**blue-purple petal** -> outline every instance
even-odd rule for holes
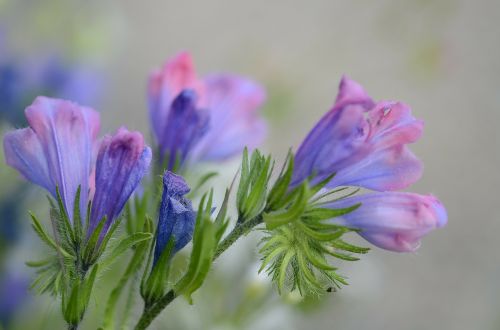
[[[145,145],[143,136],[138,132],[131,132],[122,127],[112,136],[104,136],[97,159],[95,178],[95,194],[92,203],[89,232],[86,235],[90,235],[105,215],[107,219],[104,228],[103,233],[105,233],[119,215],[123,208],[126,202],[139,184],[146,172],[150,164],[152,155],[150,148]]]
[[[155,251],[154,254],[154,265],[159,258],[169,242],[172,238],[176,241],[171,255],[173,255],[185,246],[192,238],[196,216],[196,212],[194,211],[190,200],[184,197],[190,190],[184,179],[180,176],[166,170],[163,177],[163,191],[159,214]]]

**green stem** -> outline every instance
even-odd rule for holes
[[[236,226],[233,229],[218,246],[213,258],[215,260],[242,236],[247,234],[256,226],[261,223],[263,219],[261,213],[257,216],[249,221],[242,222],[238,221]],[[177,296],[174,290],[170,290],[157,301],[153,304],[145,307],[143,313],[134,330],[143,330],[147,328],[156,317],[160,314],[162,310],[172,302]]]
[[[105,313],[103,325],[102,329],[114,329],[114,315],[117,303],[121,294],[125,288],[131,276],[133,276],[140,266],[142,264],[145,250],[145,249],[142,245],[137,247],[124,273],[118,282],[116,286],[110,294],[105,311]]]

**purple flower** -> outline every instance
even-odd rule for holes
[[[6,134],[4,140],[4,150],[7,164],[18,170],[26,179],[44,188],[56,198],[56,187],[58,187],[65,207],[72,221],[76,191],[81,185],[80,210],[83,222],[86,218],[87,202],[93,200],[90,217],[91,231],[105,214],[107,216],[106,229],[116,218],[147,169],[151,159],[151,151],[144,143],[142,135],[137,132],[129,132],[121,127],[114,136],[106,136],[98,147],[97,136],[100,123],[98,113],[89,108],[83,107],[71,102],[43,97],[38,97],[32,105],[25,110],[30,127],[13,131]],[[96,165],[95,153],[99,149]]]
[[[291,185],[292,189],[308,178],[313,185],[335,175],[326,185],[326,190],[341,186],[356,186],[381,192],[347,198],[328,204],[328,208],[342,208],[362,203],[358,209],[339,218],[331,219],[332,222],[360,230],[360,235],[373,244],[382,248],[397,251],[414,251],[418,246],[421,238],[434,229],[444,226],[447,221],[446,211],[440,202],[432,196],[424,196],[408,193],[385,192],[406,188],[419,179],[422,172],[422,164],[408,148],[407,144],[417,141],[422,132],[423,122],[414,118],[409,107],[402,103],[385,101],[374,102],[358,83],[344,77],[341,81],[337,98],[333,108],[319,121],[300,146],[295,156],[295,166]]]
[[[184,51],[166,62],[162,69],[154,71],[149,77],[148,92],[150,119],[154,137],[159,147],[161,156],[181,154],[181,161],[189,160],[194,162],[204,160],[216,161],[225,159],[241,152],[245,146],[252,148],[260,144],[264,138],[266,130],[265,123],[259,115],[258,110],[264,101],[265,97],[264,90],[256,83],[248,79],[232,75],[224,74],[214,75],[199,80],[196,76],[191,56]],[[196,100],[193,99],[190,110],[175,111],[175,101],[184,90],[190,90],[189,94],[197,96]],[[184,118],[178,120],[185,123],[187,129],[181,128],[172,124],[178,115]],[[173,136],[178,140],[192,142],[188,144],[177,145],[175,151],[171,149],[176,140]],[[186,117],[194,118],[192,122],[186,122]],[[174,125],[176,128],[173,132],[169,132]],[[191,116],[184,115],[187,111]]]
[[[432,195],[426,196],[412,193],[396,192],[384,192],[380,193],[371,193],[347,198],[328,204],[327,207],[334,208],[342,208],[361,203],[361,207],[339,218],[332,219],[331,222],[349,227],[353,227],[361,230],[359,234],[374,245],[389,250],[400,252],[409,252],[414,251],[419,247],[421,238],[433,230],[444,226],[447,222],[447,214],[443,205]]]
[[[150,148],[145,146],[143,135],[138,132],[130,132],[126,129],[122,127],[113,136],[109,135],[105,136],[102,141],[97,158],[95,177],[95,194],[93,198],[89,231],[86,235],[90,235],[103,217],[107,217],[103,232],[104,234],[117,217],[123,208],[126,202],[138,185],[150,164],[152,155]]]
[[[163,193],[159,213],[159,217],[154,258],[154,265],[162,253],[170,240],[174,238],[175,244],[171,256],[184,247],[191,239],[193,234],[196,214],[192,207],[191,201],[184,197],[190,190],[184,179],[180,176],[166,170],[163,176]]]
[[[7,164],[16,169],[28,180],[44,188],[56,198],[56,186],[58,187],[64,204],[71,218],[76,192],[81,185],[80,209],[84,220],[88,201],[89,177],[93,166],[92,159],[92,154],[96,147],[98,133],[100,125],[99,114],[90,108],[82,107],[72,102],[44,97],[37,97],[33,104],[26,109],[25,113],[30,127],[13,131],[6,134],[4,138],[4,150]]]
[[[197,94],[192,90],[186,89],[181,92],[174,100],[168,115],[162,138],[163,143],[160,147],[160,159],[168,155],[168,162],[167,167],[172,170],[177,162],[184,163],[189,151],[199,142],[207,130],[208,119],[207,112],[196,108]]]
[[[309,134],[297,151],[295,158],[295,169],[292,184],[293,187],[309,177],[314,176],[313,183],[320,182],[332,174],[337,173],[328,186],[332,187],[342,185],[357,186],[379,191],[403,189],[420,178],[422,170],[422,164],[405,145],[416,141],[420,137],[423,126],[423,122],[414,118],[409,107],[399,102],[382,102],[374,103],[359,84],[344,77],[340,84],[338,97],[333,107],[317,124]]]

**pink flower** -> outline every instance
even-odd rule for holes
[[[182,165],[186,160],[197,161],[207,160],[219,161],[240,153],[245,146],[252,148],[260,144],[264,138],[266,131],[266,126],[258,111],[265,99],[265,93],[262,87],[249,79],[227,74],[222,74],[205,77],[200,79],[196,75],[191,57],[188,52],[183,52],[168,60],[162,69],[156,70],[150,75],[148,87],[149,110],[152,129],[163,162],[165,157],[180,157],[179,161]],[[195,104],[176,102],[177,97],[182,97],[183,92],[188,92]],[[180,116],[193,120],[182,120],[183,126],[171,124],[177,121]],[[187,106],[184,108],[180,107],[181,103]],[[182,114],[189,111],[190,115]],[[190,142],[185,144],[178,141]]]

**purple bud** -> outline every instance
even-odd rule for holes
[[[191,150],[206,132],[208,127],[208,117],[206,111],[196,108],[196,102],[197,96],[194,91],[189,89],[181,92],[174,100],[167,119],[167,123],[160,142],[160,153],[162,160],[166,155],[168,158],[168,169],[173,170],[177,162],[183,164]]]
[[[95,194],[92,203],[89,232],[86,235],[90,235],[105,215],[107,218],[103,231],[104,234],[121,212],[126,202],[134,191],[145,174],[150,164],[152,155],[150,148],[145,145],[143,135],[138,132],[131,132],[122,127],[112,136],[108,135],[103,138],[97,158],[95,177]]]
[[[190,200],[184,197],[190,190],[184,179],[180,176],[166,170],[163,177],[163,191],[159,214],[155,251],[154,254],[154,265],[166,247],[170,239],[174,238],[175,244],[171,256],[184,247],[192,238],[196,216],[196,212],[194,211]]]

